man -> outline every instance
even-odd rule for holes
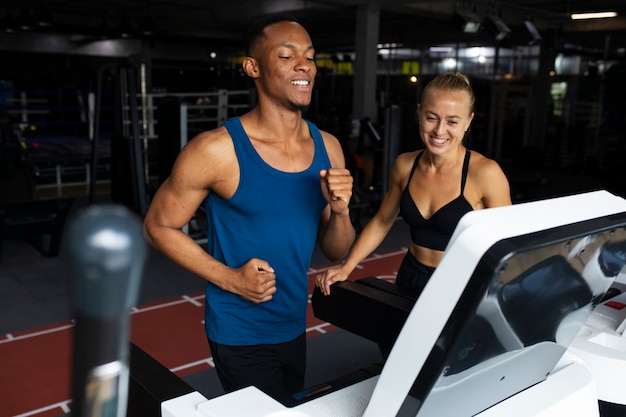
[[[308,300],[307,271],[316,240],[325,255],[332,260],[343,259],[353,242],[355,233],[350,220],[348,204],[351,198],[353,180],[345,165],[341,146],[335,137],[319,130],[303,118],[302,112],[309,105],[316,72],[312,42],[306,30],[292,16],[278,15],[264,19],[251,27],[246,38],[246,57],[242,65],[245,72],[254,82],[259,97],[256,107],[243,116],[229,120],[222,126],[200,134],[188,143],[180,153],[169,177],[158,190],[145,217],[144,228],[147,240],[177,263],[207,280],[205,317],[207,337],[222,386],[227,391],[253,385],[278,399],[284,399],[303,388],[306,354],[306,311]],[[208,253],[181,231],[205,200],[208,219]]]

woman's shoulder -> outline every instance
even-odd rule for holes
[[[473,150],[469,150],[470,154],[470,169],[476,173],[480,173],[484,171],[490,172],[494,170],[501,171],[501,168],[497,161],[493,159],[488,157],[477,151]]]
[[[510,199],[510,187],[506,176],[499,163],[495,160],[485,156],[480,153],[475,151],[471,151],[470,165],[468,176],[468,183],[474,184],[478,190],[485,207],[492,207],[511,204]]]
[[[406,178],[410,175],[417,157],[423,150],[418,150],[416,151],[412,151],[400,153],[395,159],[392,169],[392,173],[399,181],[404,182]]]
[[[396,162],[402,164],[402,165],[409,164],[412,166],[416,159],[423,151],[423,149],[419,149],[419,150],[404,152],[399,154],[396,158]]]

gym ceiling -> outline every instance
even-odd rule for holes
[[[106,38],[119,38],[123,37],[147,39],[151,42],[185,46],[195,45],[214,49],[223,54],[235,54],[241,51],[245,30],[252,21],[265,14],[281,11],[288,12],[300,18],[310,32],[318,52],[348,52],[354,49],[357,10],[364,2],[356,0],[248,0],[240,1],[186,0],[3,0],[0,10],[0,50],[12,47],[27,51],[29,43],[25,41],[29,36],[47,34],[63,35],[70,38],[73,44],[84,44]],[[484,20],[487,16],[494,16],[515,32],[524,28],[524,22],[530,22],[543,36],[555,37],[559,48],[567,52],[595,55],[599,57],[624,57],[626,47],[626,0],[522,0],[500,1],[472,0],[381,0],[370,4],[377,4],[380,10],[379,43],[414,48],[425,48],[435,45],[489,46],[497,44],[493,33],[485,29]],[[615,11],[619,16],[611,18],[573,21],[569,18],[573,12]],[[458,17],[470,15],[483,23],[477,32],[463,32]]]

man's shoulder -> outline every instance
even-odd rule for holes
[[[218,145],[224,142],[232,142],[231,137],[225,126],[221,125],[213,129],[201,132],[194,137],[192,139],[189,143],[192,144],[192,143],[202,147]]]
[[[210,158],[218,155],[221,160],[230,154],[234,155],[234,148],[232,139],[225,127],[219,126],[217,128],[201,132],[191,139],[185,146],[183,150],[183,153],[193,158],[195,157],[203,159]]]
[[[338,143],[338,138],[333,135],[333,134],[318,127],[315,123],[308,121],[307,120],[308,127],[309,125],[311,132],[315,128],[319,133],[324,141],[328,144],[329,141]]]

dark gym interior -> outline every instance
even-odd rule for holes
[[[308,29],[316,49],[317,76],[313,101],[305,117],[341,139],[355,182],[352,210],[353,221],[358,232],[375,210],[385,190],[390,164],[398,153],[419,148],[414,115],[422,87],[438,73],[457,69],[469,76],[476,94],[476,113],[467,146],[499,162],[508,177],[514,203],[601,189],[626,197],[626,82],[626,3],[622,0],[506,0],[402,0],[381,1],[323,0],[210,2],[203,0],[92,0],[4,0],[0,5],[0,334],[10,334],[69,320],[66,272],[58,254],[66,224],[79,210],[94,204],[118,203],[142,218],[158,185],[166,178],[179,149],[198,132],[216,127],[227,118],[245,113],[254,103],[253,86],[240,70],[244,35],[248,25],[261,16],[280,11],[291,13]],[[202,291],[204,283],[150,249],[139,303],[149,303]],[[406,234],[401,229],[386,239],[383,248],[392,249],[406,246]],[[614,10],[616,17],[574,20],[572,13]],[[187,229],[200,243],[204,237],[204,220],[200,212]],[[317,252],[312,266],[328,263]]]

